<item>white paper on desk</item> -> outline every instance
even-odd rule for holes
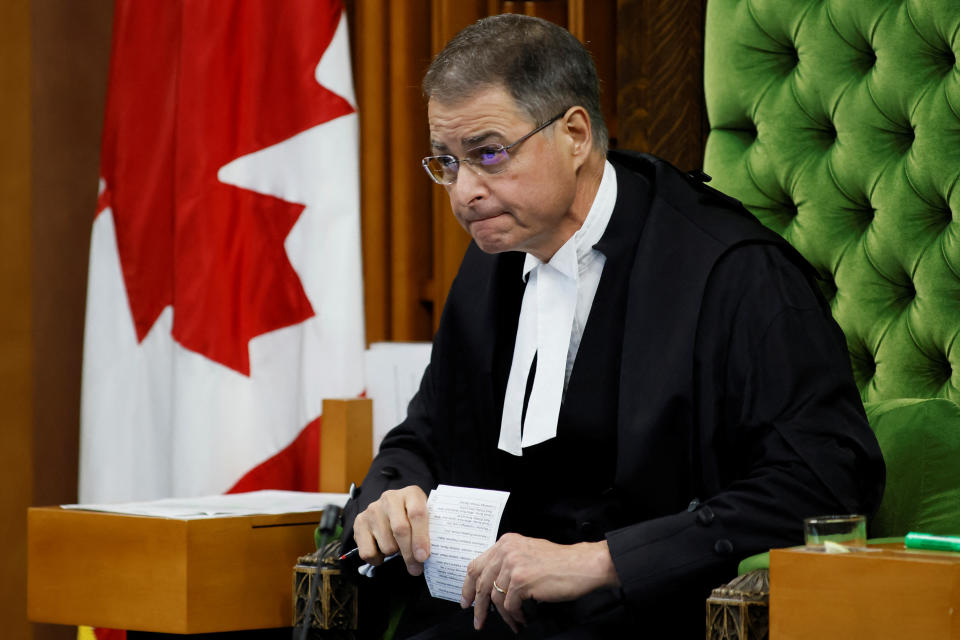
[[[468,564],[494,544],[505,505],[509,496],[508,492],[440,485],[430,493],[428,501],[430,543],[430,556],[425,563],[424,574],[430,592],[433,597],[459,602]]]
[[[109,504],[80,504],[60,505],[65,509],[87,510],[120,514],[159,517],[174,519],[188,519],[256,515],[274,515],[288,513],[301,513],[321,511],[330,503],[342,507],[348,499],[348,494],[266,490],[243,493],[185,498],[170,498],[150,501]]]

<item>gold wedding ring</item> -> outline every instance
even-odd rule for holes
[[[493,584],[493,588],[497,591],[502,594],[506,594],[506,590],[502,588],[497,584],[495,580],[494,580]]]

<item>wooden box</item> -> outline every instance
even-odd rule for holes
[[[815,640],[886,639],[960,640],[960,554],[939,552],[906,550],[901,543],[865,552],[829,554],[806,551],[801,548],[772,550],[770,565],[770,640]]]
[[[185,634],[283,627],[292,625],[291,571],[299,556],[314,549],[313,533],[321,512],[179,520],[38,507],[28,510],[28,618],[35,622],[94,626],[142,631]]]

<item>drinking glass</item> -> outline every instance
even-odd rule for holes
[[[847,515],[832,515],[818,516],[804,519],[805,544],[808,549],[822,551],[830,553],[843,552],[866,548],[866,518],[862,515],[851,514]]]

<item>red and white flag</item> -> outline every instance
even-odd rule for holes
[[[100,199],[92,231],[84,348],[79,499],[86,502],[139,500],[264,488],[316,490],[318,435],[322,398],[361,394],[364,339],[360,246],[357,119],[344,12],[339,0],[169,0],[162,2],[117,0],[101,163]]]

